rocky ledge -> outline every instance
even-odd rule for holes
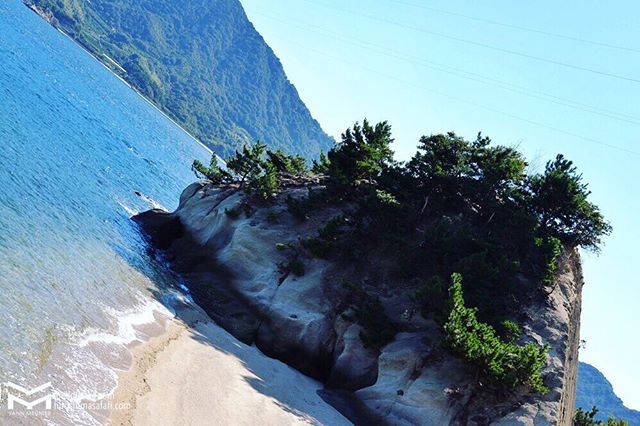
[[[175,270],[184,277],[195,300],[213,319],[243,342],[254,344],[267,355],[281,360],[326,384],[328,395],[347,395],[351,409],[347,410],[356,423],[365,416],[379,424],[444,425],[512,425],[570,425],[574,410],[582,282],[580,260],[577,251],[563,255],[555,286],[546,301],[526,308],[523,340],[549,344],[548,361],[543,373],[549,392],[543,396],[515,391],[499,392],[484,383],[462,362],[441,347],[441,328],[434,322],[406,309],[411,303],[408,294],[383,286],[377,290],[387,317],[396,323],[399,330],[392,342],[379,349],[366,348],[361,339],[361,327],[354,319],[347,303],[339,265],[303,254],[304,274],[296,275],[284,266],[287,262],[286,245],[303,237],[313,235],[320,226],[341,212],[338,206],[314,211],[305,221],[298,221],[287,210],[287,198],[303,197],[319,183],[310,181],[290,184],[273,200],[259,207],[247,202],[247,195],[236,186],[214,186],[201,182],[190,185],[181,196],[178,209],[172,213],[153,209],[134,218],[149,235],[152,247],[161,251]]]

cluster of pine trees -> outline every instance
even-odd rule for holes
[[[303,158],[269,151],[261,144],[245,147],[228,160],[226,170],[214,157],[209,167],[194,162],[194,171],[217,184],[236,182],[265,201],[278,194],[282,174],[316,174],[322,177],[323,187],[309,192],[307,197],[288,200],[290,214],[303,221],[313,210],[329,206],[350,206],[310,237],[301,238],[295,250],[297,271],[304,272],[303,256],[320,257],[354,265],[354,270],[374,271],[380,284],[393,285],[410,293],[416,310],[440,323],[445,333],[445,344],[455,354],[465,359],[491,382],[501,386],[524,387],[536,392],[546,391],[540,371],[546,361],[546,348],[533,343],[521,344],[519,322],[523,306],[544,298],[553,286],[560,257],[569,255],[577,246],[596,251],[611,229],[596,205],[590,201],[588,188],[572,162],[560,155],[548,162],[543,172],[530,174],[523,155],[513,148],[492,144],[490,139],[479,134],[475,140],[468,141],[452,133],[421,137],[415,155],[407,162],[394,161],[391,127],[386,121],[372,126],[367,120],[346,130],[338,144],[307,168]],[[345,288],[351,292],[357,319],[365,329],[362,341],[370,346],[381,347],[392,339],[398,326],[387,319],[375,292],[351,279],[345,281]]]

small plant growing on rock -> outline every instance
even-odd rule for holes
[[[317,236],[305,238],[301,240],[301,245],[312,253],[315,257],[327,259],[334,252],[341,237],[343,236],[347,223],[345,216],[339,215],[328,221],[323,227],[319,229]]]
[[[513,387],[524,385],[536,392],[543,393],[548,391],[542,380],[540,369],[546,364],[547,345],[540,347],[532,342],[523,346],[517,345],[512,341],[504,342],[490,325],[480,322],[476,318],[477,309],[465,307],[462,289],[462,275],[453,273],[449,299],[450,309],[449,317],[444,327],[446,335],[445,342],[451,351],[473,364],[491,379],[498,383]]]
[[[292,273],[296,276],[303,276],[305,273],[305,268],[304,264],[300,258],[296,255],[291,258],[286,266],[287,270]]]
[[[502,333],[506,340],[510,342],[515,342],[522,335],[522,331],[519,325],[513,321],[509,320],[505,320],[501,322]]]
[[[385,313],[384,308],[379,298],[372,296],[366,295],[356,303],[355,309],[356,321],[365,329],[359,334],[365,348],[380,349],[393,340],[396,330]]]

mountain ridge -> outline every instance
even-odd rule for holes
[[[243,144],[259,140],[274,148],[280,148],[309,158],[329,149],[334,141],[321,128],[300,98],[295,86],[289,81],[278,58],[249,20],[239,0],[227,0],[179,2],[142,0],[137,2],[95,0],[91,2],[76,0],[22,0],[55,26],[70,36],[179,124],[220,155],[228,155]]]
[[[597,418],[605,420],[608,417],[617,418],[621,418],[628,421],[630,426],[640,425],[640,411],[634,410],[625,406],[623,402],[615,393],[612,385],[606,377],[596,367],[584,362],[580,362],[578,368],[576,406],[589,411],[595,405],[598,410]]]

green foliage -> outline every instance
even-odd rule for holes
[[[602,236],[610,234],[612,228],[605,220],[598,207],[588,200],[589,192],[586,184],[582,182],[582,175],[578,174],[573,163],[559,154],[554,161],[548,161],[544,173],[532,176],[529,180],[529,189],[531,193],[531,207],[539,219],[540,225],[545,234],[550,234],[560,239],[564,243],[597,250],[602,242]]]
[[[162,110],[219,154],[227,156],[243,145],[257,139],[264,140],[269,146],[307,157],[314,156],[331,147],[333,141],[313,118],[285,74],[280,62],[251,25],[238,1],[198,2],[177,3],[171,0],[138,1],[122,0],[27,0],[54,14],[54,23],[68,33],[116,73],[151,100]]]
[[[255,180],[251,182],[251,188],[258,196],[265,200],[277,195],[280,185],[280,175],[275,167],[270,163],[266,163],[263,168],[263,172]]]
[[[394,205],[400,205],[400,204],[396,198],[391,194],[383,190],[376,190],[376,196],[378,201],[383,204]]]
[[[303,261],[296,255],[291,258],[286,266],[286,269],[290,272],[297,276],[303,276],[305,273],[305,267]]]
[[[330,201],[325,192],[314,190],[309,188],[307,196],[305,197],[296,198],[288,196],[286,201],[288,212],[295,218],[300,221],[303,221],[307,219],[312,210],[320,207]]]
[[[306,162],[303,157],[284,154],[281,150],[274,151],[266,150],[266,144],[258,142],[252,145],[245,144],[241,150],[237,150],[234,155],[227,159],[225,170],[220,167],[217,156],[213,153],[209,167],[205,166],[196,159],[191,167],[198,177],[205,177],[214,184],[237,182],[243,188],[265,200],[277,195],[280,188],[282,174],[300,175],[306,173]]]
[[[396,329],[386,314],[383,306],[378,297],[371,295],[364,291],[361,287],[346,279],[341,282],[342,286],[349,294],[355,315],[355,319],[363,329],[359,336],[363,344],[366,348],[379,349],[392,341],[396,333]]]
[[[321,152],[318,160],[313,159],[311,172],[315,174],[324,174],[328,173],[330,165],[330,161],[324,152]]]
[[[264,173],[265,174],[266,163],[263,158],[266,150],[266,145],[259,142],[252,145],[244,145],[242,150],[237,150],[234,156],[227,160],[227,167],[237,178],[242,188],[247,181],[254,185]]]
[[[546,237],[535,238],[535,245],[540,248],[540,254],[542,258],[543,271],[541,274],[542,284],[548,287],[553,285],[555,280],[555,276],[558,266],[558,259],[562,252],[560,240],[557,237]]]
[[[393,151],[389,148],[392,142],[391,133],[391,127],[386,121],[373,126],[365,119],[361,127],[357,122],[352,129],[347,129],[342,136],[342,141],[335,146],[328,154],[329,163],[327,168],[328,178],[327,186],[333,193],[342,194],[359,185],[362,180],[371,183],[380,176],[384,169],[390,166],[393,161]]]
[[[500,323],[502,330],[502,335],[507,341],[512,342],[516,341],[521,336],[522,332],[520,326],[512,320],[504,320]]]
[[[444,280],[439,276],[432,276],[415,291],[414,298],[422,307],[422,313],[424,317],[434,316],[439,321],[445,317],[444,309],[443,308],[447,299],[447,287]]]
[[[333,201],[346,201],[356,206],[349,215],[351,226],[330,242],[332,246],[350,248],[337,256],[345,260],[347,254],[360,261],[376,250],[391,257],[389,271],[398,278],[426,284],[433,276],[448,277],[454,272],[462,272],[467,282],[466,296],[472,306],[480,307],[477,317],[497,328],[504,318],[511,317],[515,306],[538,294],[545,295],[539,289],[552,286],[556,278],[559,255],[564,247],[568,252],[576,245],[591,247],[601,243],[600,238],[610,232],[610,227],[603,220],[596,207],[587,200],[588,193],[572,165],[561,160],[550,164],[545,175],[526,176],[527,164],[521,153],[510,147],[492,145],[490,139],[479,134],[475,140],[468,141],[452,133],[422,137],[415,155],[405,164],[394,163],[392,159],[390,126],[386,122],[371,126],[366,120],[362,128],[357,124],[343,134],[342,141],[328,153],[329,163],[326,168],[328,198]],[[438,297],[438,289],[423,285],[415,292],[423,312],[437,317],[444,308],[442,297]],[[313,251],[321,254],[331,251],[324,240],[316,238],[305,243]],[[299,200],[289,208],[301,217],[306,216],[304,200]],[[561,226],[569,216],[577,219],[575,227]],[[431,290],[436,297],[428,297]]]
[[[578,408],[574,416],[573,425],[576,426],[628,426],[628,422],[624,420],[620,419],[607,418],[607,420],[605,421],[595,419],[598,412],[598,410],[595,406],[589,411],[585,411],[581,408]]]
[[[315,256],[319,258],[328,258],[336,251],[338,242],[343,234],[345,229],[348,225],[344,216],[340,215],[329,220],[323,227],[319,229],[316,237],[312,237],[301,239],[301,245],[308,250]]]
[[[369,348],[380,349],[393,340],[396,331],[392,323],[386,315],[381,302],[377,297],[370,296],[366,296],[361,298],[355,308],[356,318],[359,324],[363,327],[363,331],[359,334],[365,348]]]
[[[289,157],[282,157],[266,150],[266,145],[259,142],[252,145],[245,145],[226,161],[227,170],[224,170],[219,166],[217,156],[213,154],[209,168],[204,166],[196,159],[192,167],[197,176],[205,177],[215,184],[238,182],[241,188],[253,193],[266,200],[277,194],[280,186],[280,171],[273,161],[274,157],[279,160],[284,159],[288,161]],[[264,159],[266,154],[269,159]]]
[[[519,196],[518,191],[524,182],[526,163],[520,153],[511,148],[500,146],[489,147],[490,139],[479,135],[475,141],[469,142],[451,132],[445,135],[441,134],[421,137],[417,152],[405,168],[413,180],[413,186],[421,196],[420,200],[429,199],[429,208],[448,210],[462,208],[482,203],[483,207],[490,208],[501,200],[511,201]]]
[[[268,151],[267,154],[268,160],[276,169],[280,173],[287,173],[293,175],[304,175],[307,171],[307,165],[304,157],[297,155],[288,155],[279,149],[276,151]]]
[[[231,175],[227,171],[222,169],[219,164],[218,159],[216,155],[212,155],[211,161],[209,167],[205,166],[198,160],[194,160],[192,165],[192,169],[198,178],[204,178],[216,185],[218,185],[231,180]]]
[[[540,370],[546,363],[547,346],[539,347],[532,343],[521,346],[514,344],[512,340],[506,342],[499,338],[494,329],[489,325],[478,321],[476,317],[477,309],[465,307],[462,289],[462,276],[458,274],[453,274],[449,297],[450,313],[444,328],[446,335],[445,341],[450,350],[476,366],[493,381],[512,387],[523,385],[527,386],[533,391],[543,393],[548,391],[543,382]]]

